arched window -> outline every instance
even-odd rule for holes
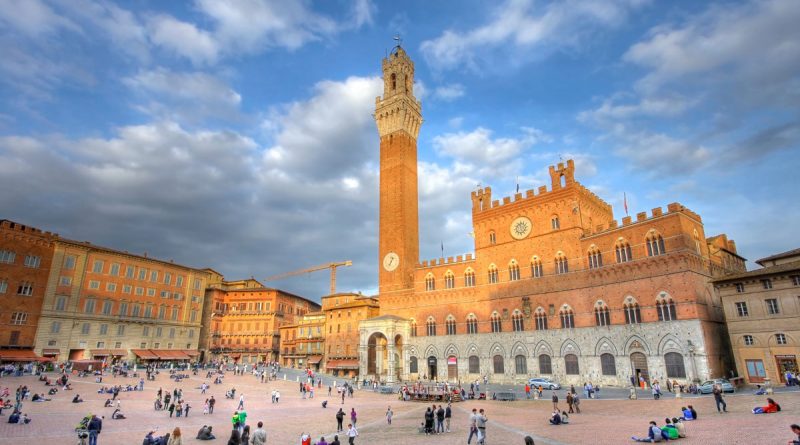
[[[515,374],[522,375],[527,374],[527,363],[525,355],[516,355],[515,358]]]
[[[555,261],[555,270],[557,274],[564,274],[568,272],[568,260],[562,252],[558,252]]]
[[[478,332],[478,325],[477,320],[474,314],[470,314],[467,318],[467,333],[470,334],[477,334]]]
[[[468,268],[465,272],[464,281],[465,279],[465,287],[474,287],[475,285],[475,274],[473,270],[474,269]]]
[[[590,269],[594,269],[602,267],[603,263],[602,262],[602,255],[600,251],[596,246],[592,246],[588,253],[588,261]]]
[[[429,317],[426,324],[427,330],[427,335],[430,336],[436,336],[436,327],[435,320],[432,316],[430,317]]]
[[[395,90],[396,88],[396,74],[392,72],[391,77],[392,90]]]
[[[602,301],[598,301],[596,305],[594,310],[595,314],[596,324],[598,326],[606,326],[610,325],[610,317],[608,307]]]
[[[615,358],[612,354],[604,353],[600,355],[601,363],[602,374],[611,376],[616,375],[616,371]]]
[[[535,278],[538,278],[543,276],[543,271],[542,264],[538,256],[534,256],[531,261],[531,276]]]
[[[480,370],[479,359],[477,356],[473,355],[468,357],[469,374],[476,374],[480,373]]]
[[[496,244],[496,235],[494,231],[490,231],[489,234],[489,244],[492,245]]]
[[[456,323],[455,319],[451,314],[446,320],[446,329],[447,335],[456,335]]]
[[[512,315],[512,323],[513,331],[520,332],[524,330],[523,318],[523,314],[519,310],[515,310]]]
[[[509,264],[509,281],[516,281],[520,279],[520,271],[519,266],[515,260],[512,260]]]
[[[701,246],[699,235],[697,230],[695,229],[693,233],[695,244],[696,253],[699,255],[703,254],[702,253]]]
[[[496,284],[498,281],[498,271],[497,267],[493,264],[492,263],[489,267],[488,274],[488,280],[490,284]]]
[[[552,215],[551,218],[551,226],[553,230],[557,230],[560,228],[560,224],[558,215]]]
[[[656,303],[659,321],[672,321],[677,319],[676,309],[675,304],[671,297],[667,296],[665,297],[659,297]]]
[[[445,274],[445,288],[448,289],[453,289],[455,286],[455,277],[453,273],[453,272],[448,270]]]
[[[542,307],[538,307],[535,313],[536,330],[548,330],[547,315],[545,311]]]
[[[573,354],[568,354],[564,357],[565,363],[565,373],[568,375],[579,375],[579,368],[578,357]]]
[[[500,315],[496,312],[493,312],[491,316],[491,331],[494,332],[502,332],[502,327]]]
[[[617,242],[615,247],[616,257],[617,263],[622,263],[630,261],[633,259],[632,255],[632,251],[629,243],[622,238],[619,238]]]
[[[686,378],[686,374],[685,369],[683,356],[679,353],[675,352],[670,352],[665,354],[664,358],[666,370],[667,377],[674,378]]]
[[[495,355],[493,358],[493,368],[494,374],[503,374],[504,372],[504,361],[502,356],[500,355]]]
[[[425,277],[426,291],[431,291],[435,290],[435,279],[432,273],[430,273]]]
[[[551,356],[544,354],[538,356],[539,366],[539,374],[552,374],[552,369]]]
[[[409,362],[409,372],[412,373],[418,373],[418,362],[417,357],[413,356],[411,356]]]
[[[661,255],[665,253],[665,246],[664,241],[660,234],[654,231],[649,232],[646,240],[648,256],[656,256]]]
[[[624,307],[625,318],[626,324],[634,324],[641,323],[641,317],[640,310],[639,306],[637,302],[631,298],[627,298]]]
[[[416,337],[417,335],[417,325],[416,321],[412,319],[411,322],[410,333],[411,337]]]
[[[567,328],[574,328],[574,314],[571,308],[566,305],[560,310],[561,327],[566,329]]]

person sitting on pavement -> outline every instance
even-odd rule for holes
[[[569,424],[569,417],[567,412],[566,411],[562,411],[561,416],[561,423],[564,424]]]
[[[681,410],[682,414],[681,419],[684,420],[689,421],[694,420],[694,415],[693,417],[692,411],[685,407],[681,407]]]
[[[691,413],[694,420],[697,420],[698,418],[698,414],[697,412],[692,405],[687,405],[687,406]]]
[[[122,419],[126,419],[126,418],[119,408],[116,408],[112,414],[111,418],[115,420]]]
[[[767,398],[767,402],[768,402],[767,406],[760,407],[756,407],[751,411],[755,414],[777,413],[777,412],[781,411],[780,405],[775,402],[772,398]]]
[[[665,425],[661,430],[667,432],[668,435],[670,440],[675,440],[679,438],[679,433],[677,429],[672,423],[670,418],[665,418]]]
[[[199,440],[212,440],[216,438],[213,434],[212,431],[212,426],[206,426],[204,425],[199,431],[196,437]]]
[[[42,402],[52,400],[50,399],[45,398],[44,394],[34,394],[32,398],[32,402]]]
[[[112,407],[113,405],[111,399],[107,399],[104,404],[104,407]]]
[[[558,425],[562,423],[561,415],[558,411],[554,411],[551,416],[549,420],[550,424],[553,425]]]
[[[672,418],[672,424],[674,425],[678,432],[678,437],[683,438],[687,437],[686,434],[686,430],[685,426],[681,420],[680,418]]]
[[[79,403],[83,402],[83,400],[80,396],[79,394],[76,394],[74,398],[72,399],[72,403]]]
[[[648,436],[640,438],[636,436],[632,436],[631,439],[637,442],[645,442],[650,443],[657,442],[661,442],[663,438],[661,429],[657,425],[655,421],[650,421],[648,429]]]
[[[15,424],[19,422],[20,414],[19,412],[15,411],[9,416],[8,423]]]

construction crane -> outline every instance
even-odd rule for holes
[[[294,276],[313,272],[326,269],[330,269],[330,294],[336,294],[336,271],[337,267],[343,267],[352,266],[352,261],[347,260],[340,262],[333,262],[326,264],[315,266],[301,270],[297,270],[267,277],[264,281],[275,281]]]

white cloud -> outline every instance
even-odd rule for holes
[[[220,52],[219,44],[209,32],[197,28],[194,24],[178,20],[173,17],[161,14],[153,17],[147,22],[150,34],[150,39],[153,43],[179,55],[190,59],[195,65],[210,64],[216,62]]]
[[[480,64],[478,60],[489,52],[511,48],[528,47],[546,43],[547,50],[578,43],[582,38],[598,29],[616,26],[625,21],[630,10],[635,9],[646,1],[639,0],[573,1],[551,3],[541,8],[536,8],[533,0],[507,0],[492,11],[489,19],[486,23],[467,31],[446,30],[437,38],[423,42],[421,48],[428,64],[440,69],[451,69],[464,65],[475,69]]]
[[[42,35],[53,34],[62,29],[67,29],[76,32],[80,32],[80,28],[76,24],[54,10],[40,0],[26,0],[22,1],[4,0],[0,0],[0,21],[4,22],[9,26],[14,28],[23,33],[32,37],[41,37]]]
[[[683,176],[702,168],[711,160],[712,154],[710,149],[702,145],[687,140],[677,139],[664,133],[653,133],[646,131],[618,131],[618,144],[615,153],[627,161],[641,174],[648,176],[659,176],[664,175]]]
[[[456,83],[457,84],[452,84],[440,86],[435,89],[434,96],[439,99],[446,101],[451,101],[461,97],[465,94],[465,91],[463,85]]]
[[[134,57],[138,60],[146,62],[150,60],[148,33],[142,21],[132,12],[109,2],[88,0],[55,0],[58,4],[63,13],[72,15],[76,19],[95,27],[113,42],[115,49]]]
[[[700,98],[690,98],[675,94],[671,96],[659,97],[645,97],[636,102],[631,102],[629,95],[619,94],[605,100],[597,109],[581,112],[578,116],[579,121],[586,123],[607,123],[622,119],[645,117],[672,117],[680,115],[690,109],[699,102]]]

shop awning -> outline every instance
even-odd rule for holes
[[[56,356],[60,354],[60,350],[58,349],[43,349],[42,351],[42,355],[47,356]]]
[[[157,355],[159,360],[186,360],[190,357],[184,353],[180,350],[152,350],[150,351]]]
[[[147,349],[132,349],[131,351],[138,357],[145,360],[154,360],[159,358],[160,357],[154,354],[154,353]]]
[[[126,356],[129,352],[125,349],[110,349],[109,352],[110,355],[115,357],[120,356]]]
[[[51,359],[44,358],[37,355],[31,350],[2,350],[0,353],[0,360],[7,362],[23,362],[44,361],[48,361]]]
[[[110,351],[107,349],[94,349],[90,350],[92,356],[97,357],[105,357],[110,355]]]
[[[329,369],[359,369],[359,365],[358,360],[353,359],[351,360],[344,359],[346,360],[328,360],[326,368]]]
[[[319,364],[323,357],[318,355],[314,355],[316,356],[309,356],[308,359],[308,363],[314,365]]]
[[[200,352],[195,350],[182,350],[183,353],[190,357],[195,357],[200,355]]]

